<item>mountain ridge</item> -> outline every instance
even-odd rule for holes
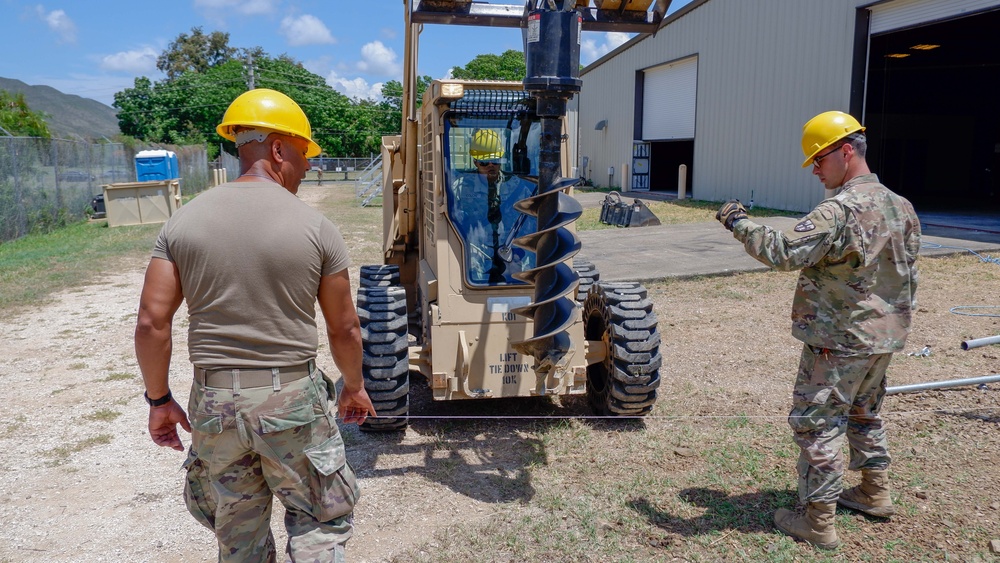
[[[117,117],[117,110],[95,100],[65,93],[46,85],[30,85],[20,80],[0,77],[0,90],[5,90],[14,94],[23,93],[25,101],[32,111],[42,112],[46,114],[46,122],[53,137],[74,139],[78,136],[91,139],[109,138],[120,134]]]

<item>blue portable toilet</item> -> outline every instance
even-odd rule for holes
[[[177,156],[175,152],[164,150],[144,150],[136,154],[135,158],[136,178],[138,182],[174,179],[179,178],[179,169]]]

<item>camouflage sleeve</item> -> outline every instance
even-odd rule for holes
[[[918,258],[922,235],[920,222],[915,213],[911,212],[912,217],[911,228],[907,233],[905,245],[906,245],[907,259],[910,266],[910,272],[911,310],[916,312],[917,308],[918,269],[916,263]]]
[[[733,235],[744,244],[747,253],[765,265],[782,271],[795,270],[814,265],[824,258],[838,243],[843,234],[846,218],[844,210],[833,201],[824,201],[798,223],[788,234],[748,220],[739,221],[734,227]]]

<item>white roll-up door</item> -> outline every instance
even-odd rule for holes
[[[644,72],[642,127],[642,140],[694,139],[697,77],[697,56],[649,69]]]
[[[870,33],[874,34],[957,17],[1000,6],[1000,0],[897,0],[892,2],[876,5],[870,8],[871,14]]]

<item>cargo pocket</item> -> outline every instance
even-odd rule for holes
[[[305,449],[304,452],[313,468],[311,487],[314,517],[322,523],[350,514],[360,494],[355,473],[347,462],[345,448],[341,435],[338,433],[322,443]]]
[[[183,469],[186,470],[186,478],[184,492],[185,503],[189,511],[197,521],[210,530],[215,531],[215,509],[214,502],[210,494],[210,486],[207,473],[203,463],[193,451],[189,451],[188,456],[183,465]]]
[[[315,420],[316,416],[312,403],[302,403],[283,410],[275,410],[258,416],[261,433],[266,434],[278,432],[295,428],[311,423]]]
[[[835,423],[834,418],[843,414],[844,409],[848,406],[842,394],[835,386],[825,385],[796,385],[793,391],[793,408],[788,419],[789,424],[796,433],[805,433],[818,431],[828,428]]]
[[[196,431],[205,434],[220,434],[223,430],[223,426],[222,415],[218,414],[209,414],[198,412],[193,412],[189,418],[192,427],[192,431]]]
[[[828,402],[834,390],[832,386],[802,385],[796,387],[793,391],[794,402],[796,406],[802,405],[804,406],[823,405]]]

